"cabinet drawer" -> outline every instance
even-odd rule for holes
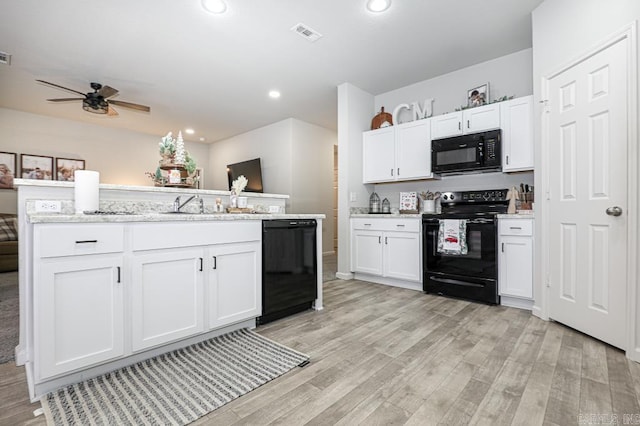
[[[237,221],[204,222],[174,223],[148,223],[136,224],[131,227],[132,251],[168,248],[201,246],[205,245],[255,241],[261,241],[261,221],[253,221],[239,220]]]
[[[499,219],[499,235],[518,235],[529,236],[533,235],[533,219]]]
[[[353,229],[385,231],[414,232],[420,232],[421,218],[370,218],[372,219],[364,218],[355,218],[351,220]]]
[[[36,256],[42,258],[122,252],[124,248],[124,226],[117,224],[86,225],[82,224],[65,225],[51,224],[36,225],[34,227],[36,250]]]

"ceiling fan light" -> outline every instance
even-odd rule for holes
[[[202,5],[205,10],[211,13],[216,14],[221,14],[225,12],[227,8],[227,6],[224,0],[202,0]]]
[[[368,0],[367,5],[367,9],[372,12],[377,13],[382,12],[386,10],[390,7],[391,3],[391,0]]]

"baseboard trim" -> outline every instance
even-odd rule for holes
[[[352,273],[347,273],[337,272],[336,274],[336,278],[343,280],[350,280],[354,278],[354,274]]]

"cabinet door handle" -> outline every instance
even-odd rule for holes
[[[117,283],[121,283],[121,267],[119,266],[117,266]]]
[[[510,229],[515,230],[520,230],[523,228],[519,227],[510,227]]]
[[[507,154],[506,159],[506,163],[508,166],[509,162],[509,157]]]
[[[96,243],[99,241],[97,240],[76,240],[75,244],[81,244]]]
[[[470,120],[467,120],[467,127],[469,130],[470,126]]]
[[[380,245],[381,243],[381,236],[379,236],[379,241],[378,241]]]
[[[393,168],[389,171],[391,172],[391,175],[393,178],[394,174]]]
[[[203,271],[203,258],[201,258],[203,257],[199,258],[200,264],[199,271]]]
[[[215,256],[212,257],[214,264],[212,269],[215,269],[213,270],[217,269],[217,257]]]
[[[501,251],[504,252],[504,243],[501,243]]]
[[[397,170],[397,176],[400,176],[400,171],[398,167]]]
[[[373,224],[369,223],[365,223],[364,226],[370,226]]]
[[[388,243],[388,237],[385,237],[385,245],[389,244]]]
[[[400,227],[405,227],[405,224],[398,224],[395,226]]]

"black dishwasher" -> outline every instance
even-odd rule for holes
[[[316,237],[316,220],[311,219],[297,220],[263,220],[262,251],[262,315],[258,320],[258,324],[264,324],[283,317],[311,308],[314,301],[317,297],[317,260]]]

